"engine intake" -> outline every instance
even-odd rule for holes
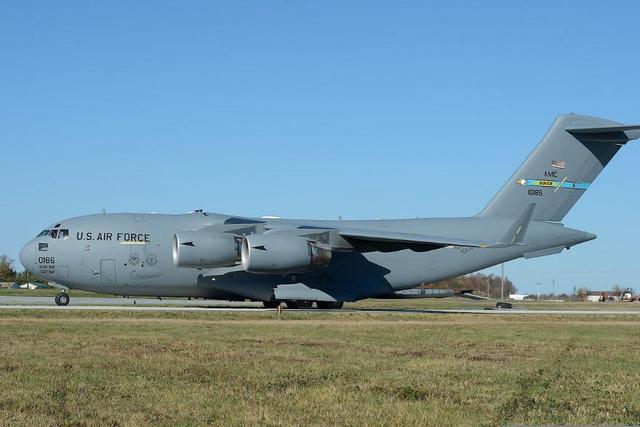
[[[240,241],[234,235],[225,233],[214,233],[194,231],[177,232],[174,236],[173,247],[173,264],[179,267],[202,268],[213,268],[234,265],[240,258],[239,254],[240,250]]]
[[[308,271],[316,267],[328,264],[331,259],[331,251],[320,247],[316,243],[299,236],[271,234],[254,234],[245,237],[242,242],[241,253],[242,266],[247,272],[268,274],[279,273],[298,273]]]

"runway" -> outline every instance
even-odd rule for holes
[[[142,298],[106,298],[80,297],[72,298],[68,306],[56,306],[53,297],[0,296],[0,310],[26,310],[119,311],[176,312],[267,312],[276,310],[264,308],[260,302],[235,302],[204,300]],[[389,314],[466,314],[489,315],[581,315],[592,316],[611,315],[616,316],[627,315],[640,316],[640,310],[572,310],[550,309],[429,309],[377,308],[347,308],[339,310],[297,309],[284,309],[291,312],[320,313],[340,313],[351,312]]]
[[[138,298],[108,297],[75,297],[71,296],[69,307],[74,306],[122,306],[126,307],[149,306],[158,306],[163,307],[170,306],[195,307],[220,306],[230,308],[262,308],[262,303],[258,302],[237,302],[206,300],[200,299],[172,298],[150,298],[142,297]],[[0,305],[4,306],[23,305],[46,306],[55,306],[54,297],[28,296],[0,296]]]

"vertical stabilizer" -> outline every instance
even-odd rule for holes
[[[621,147],[630,140],[640,138],[640,125],[630,126],[604,119],[580,115],[570,114],[557,117],[551,127],[538,145],[478,216],[517,218],[529,204],[535,203],[535,208],[531,216],[531,220],[561,221]]]

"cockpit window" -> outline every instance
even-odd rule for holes
[[[40,237],[48,235],[49,231],[50,230],[46,229],[44,230],[36,236],[39,237]]]
[[[69,235],[69,230],[67,229],[54,229],[49,231],[49,236],[54,239],[67,239]]]

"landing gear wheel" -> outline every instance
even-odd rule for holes
[[[305,309],[307,309],[312,308],[313,304],[313,301],[311,300],[298,300],[297,302],[298,308]]]
[[[70,300],[70,299],[69,295],[63,292],[55,296],[55,301],[58,306],[65,306],[69,304]]]
[[[280,301],[275,300],[272,300],[268,301],[263,301],[263,306],[266,308],[276,308],[280,305]]]
[[[299,301],[295,300],[287,300],[285,301],[287,308],[292,309],[297,309],[301,308],[299,304]]]
[[[330,302],[324,301],[318,301],[316,304],[319,309],[340,309],[343,307],[344,303],[343,301]]]

